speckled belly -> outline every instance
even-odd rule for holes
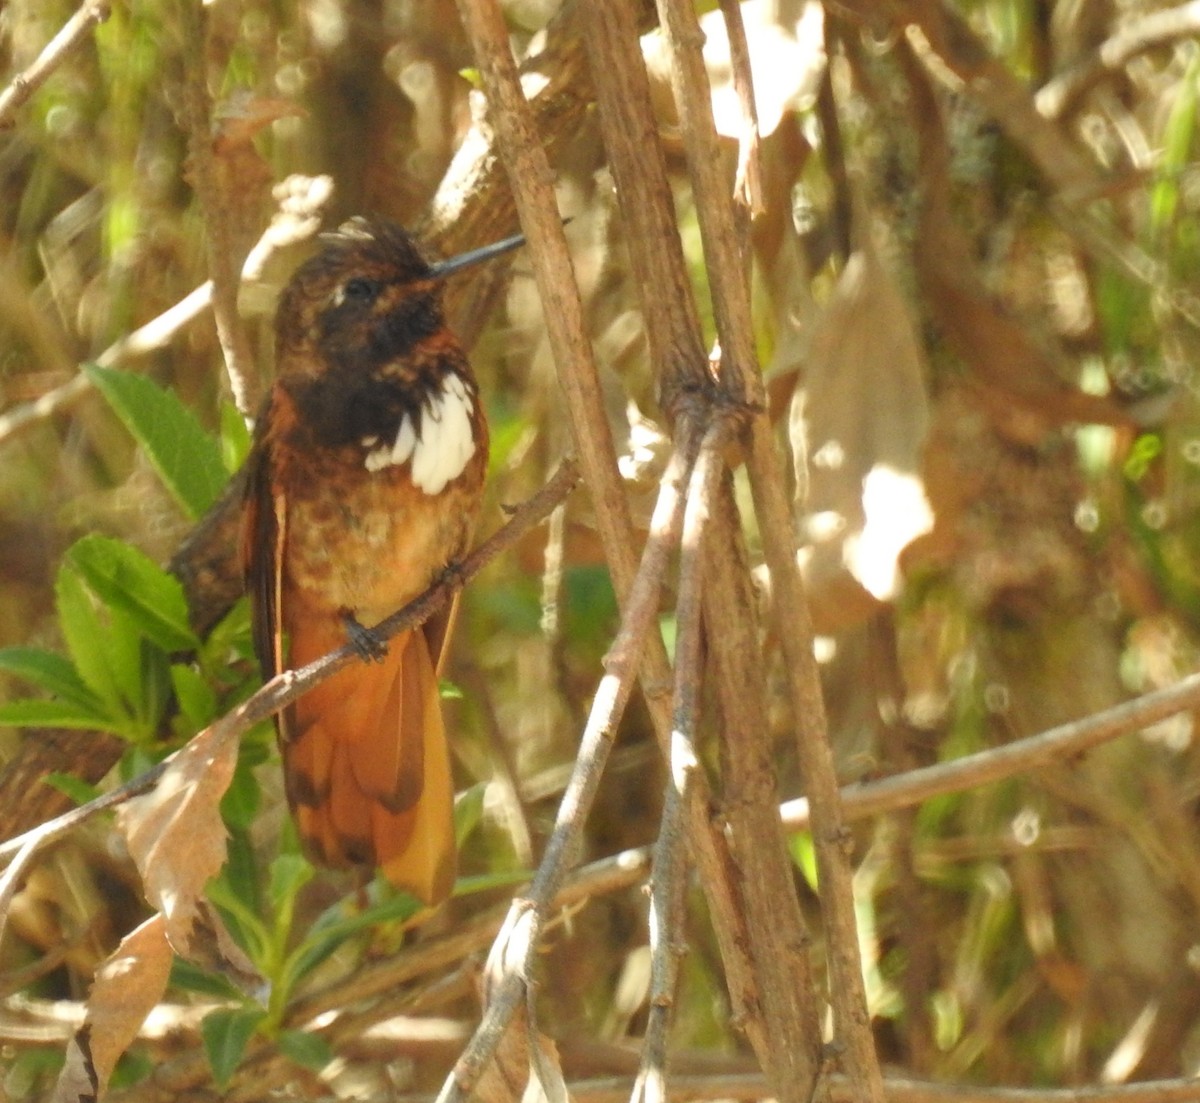
[[[354,479],[338,479],[335,470],[311,471],[308,479],[296,480],[288,496],[285,589],[319,595],[322,606],[349,610],[363,625],[372,626],[424,591],[447,564],[464,554],[479,507],[480,464],[473,463],[437,495],[428,495],[413,486],[406,467],[386,469],[365,477],[356,453]]]

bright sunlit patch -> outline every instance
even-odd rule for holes
[[[811,462],[814,467],[835,470],[841,468],[845,462],[845,450],[839,441],[830,439],[824,442],[814,451]]]
[[[831,662],[835,658],[838,649],[836,637],[828,636],[815,636],[813,642],[813,653],[818,663],[823,664]]]
[[[845,553],[846,564],[861,584],[878,600],[888,600],[895,595],[899,584],[898,558],[901,552],[913,539],[931,530],[934,518],[920,479],[912,474],[899,471],[886,465],[875,465],[864,479],[862,500],[865,517],[863,532],[847,539]]]

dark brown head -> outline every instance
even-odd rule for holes
[[[356,218],[323,239],[323,249],[298,269],[282,294],[276,317],[277,368],[280,385],[288,391],[301,420],[298,429],[319,446],[369,448],[365,441],[394,439],[406,421],[415,431],[428,411],[435,415],[451,374],[461,380],[462,394],[473,395],[475,386],[464,352],[445,325],[441,304],[442,281],[448,274],[519,245],[523,239],[514,238],[441,262],[429,262],[411,235],[395,224],[377,219]]]
[[[395,223],[358,218],[322,238],[324,248],[298,269],[282,294],[276,317],[276,343],[279,375],[313,375],[342,370],[371,374],[385,364],[405,358],[420,343],[443,328],[439,279],[411,236]]]
[[[372,374],[390,366],[394,370],[421,345],[445,328],[441,305],[442,281],[451,273],[521,244],[520,236],[444,261],[430,262],[408,231],[383,219],[358,217],[322,238],[324,248],[297,270],[281,296],[276,319],[278,373],[311,375],[329,371],[348,370]]]

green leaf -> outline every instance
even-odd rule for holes
[[[172,696],[172,689],[168,657],[160,650],[142,638],[138,642],[139,680],[135,690],[134,703],[137,715],[147,736],[152,737],[156,736]]]
[[[270,865],[270,877],[269,898],[276,910],[283,910],[291,907],[298,892],[314,875],[313,866],[300,854],[280,854],[273,859]]]
[[[135,739],[153,735],[152,709],[157,693],[157,687],[145,653],[145,642],[131,619],[117,609],[109,608],[105,635],[106,660],[122,704],[118,715],[127,716]]]
[[[223,1091],[228,1085],[245,1052],[247,1044],[266,1016],[266,1011],[258,1007],[244,1007],[235,1009],[220,1009],[207,1014],[201,1023],[201,1032],[205,1048],[217,1087]]]
[[[214,972],[209,972],[182,958],[176,956],[172,962],[169,984],[174,988],[226,1000],[234,1000],[245,997],[230,980],[222,975]]]
[[[120,694],[110,666],[107,647],[107,631],[97,615],[92,599],[77,572],[64,563],[60,568],[56,579],[55,592],[58,617],[67,647],[75,668],[87,686],[97,695],[109,712],[110,717],[123,714]]]
[[[52,772],[42,778],[43,782],[67,796],[78,805],[83,805],[96,798],[100,795],[100,790],[94,785],[76,776],[59,772]]]
[[[131,1050],[121,1055],[108,1086],[109,1090],[133,1087],[146,1079],[157,1067],[150,1055],[139,1051]]]
[[[299,1065],[319,1072],[333,1060],[333,1051],[323,1038],[310,1032],[299,1030],[285,1030],[278,1033],[277,1042],[280,1052]]]
[[[0,649],[0,670],[38,686],[66,701],[84,708],[90,708],[98,713],[102,710],[102,706],[95,694],[90,690],[69,660],[59,654],[30,647],[11,647]]]
[[[228,480],[219,446],[175,395],[142,376],[89,364],[84,370],[140,445],[164,484],[191,519],[198,519],[216,499]]]
[[[245,760],[247,756],[239,752],[239,760],[230,784],[221,801],[221,813],[226,823],[235,828],[249,829],[252,825],[261,804],[261,794],[259,784],[250,765]]]
[[[818,887],[818,873],[815,847],[811,833],[806,831],[801,831],[788,836],[788,846],[793,862],[801,872],[812,889],[816,891]]]
[[[386,922],[405,921],[420,911],[423,905],[414,897],[404,892],[397,892],[363,910],[347,914],[345,902],[339,902],[324,912],[308,931],[303,941],[291,954],[285,967],[282,980],[289,990],[300,979],[324,961],[346,940],[363,929]]]
[[[1178,87],[1175,99],[1167,118],[1161,141],[1160,178],[1152,190],[1150,209],[1152,230],[1157,234],[1162,233],[1175,218],[1180,195],[1180,177],[1191,160],[1197,121],[1197,100],[1200,93],[1200,58],[1194,55]]]
[[[170,668],[170,676],[175,697],[184,718],[192,731],[200,731],[214,719],[217,709],[217,698],[212,688],[199,672],[188,664],[173,664]]]
[[[88,535],[79,540],[68,550],[65,561],[75,568],[99,598],[109,605],[126,613],[140,632],[167,653],[196,649],[200,643],[188,624],[186,601],[181,583],[139,550],[124,542],[100,535]]]
[[[72,703],[60,700],[24,699],[0,705],[0,726],[42,728],[60,728],[93,730],[102,729],[129,738],[133,734],[130,725],[111,716],[86,709]]]
[[[223,464],[228,472],[233,473],[242,466],[249,452],[252,441],[251,433],[244,419],[233,403],[223,402],[220,408],[220,446]]]
[[[227,843],[227,859],[220,875],[225,889],[236,896],[249,912],[258,915],[261,911],[261,873],[249,832],[244,828],[234,825],[230,828]],[[259,945],[253,942],[255,935],[245,933],[244,925],[235,916],[230,915],[232,931],[242,945]],[[257,965],[261,968],[267,962],[259,961]]]
[[[469,788],[455,799],[454,818],[456,845],[461,848],[483,818],[485,792],[487,787],[483,782]]]
[[[218,876],[212,879],[206,887],[206,893],[211,902],[219,908],[231,931],[257,967],[264,970],[271,945],[271,934],[266,925],[254,909],[256,901],[245,898],[242,891],[245,886],[233,883],[233,878],[240,878],[240,862],[239,869],[235,870],[226,865]]]

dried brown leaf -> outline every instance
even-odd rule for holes
[[[498,1048],[494,1059],[482,1075],[473,1096],[482,1103],[567,1103],[570,1099],[554,1042],[529,1025],[528,1011],[522,1010],[515,1015]]]
[[[65,1063],[56,1086],[52,1103],[79,1103],[98,1099],[103,1093],[118,1059],[136,1037],[145,1018],[160,1000],[167,985],[173,953],[166,937],[166,922],[162,914],[157,914],[130,933],[106,962],[98,969],[88,1002],[85,1019],[68,1044]]]
[[[919,461],[928,421],[924,358],[902,296],[887,270],[871,250],[853,253],[831,298],[816,321],[804,374],[804,385],[792,402],[791,437],[798,475],[801,497],[816,617],[822,632],[844,627],[870,612],[877,600],[889,600],[897,588],[897,558],[910,541],[929,528],[932,521],[919,474]]]
[[[218,805],[230,782],[236,762],[237,743],[215,727],[203,731],[176,754],[155,789],[125,804],[117,820],[143,879],[147,900],[164,914],[167,938],[180,955],[210,963],[211,955],[203,945],[211,935],[211,922],[216,917],[202,911],[202,895],[207,882],[220,871],[226,857],[226,835]]]

